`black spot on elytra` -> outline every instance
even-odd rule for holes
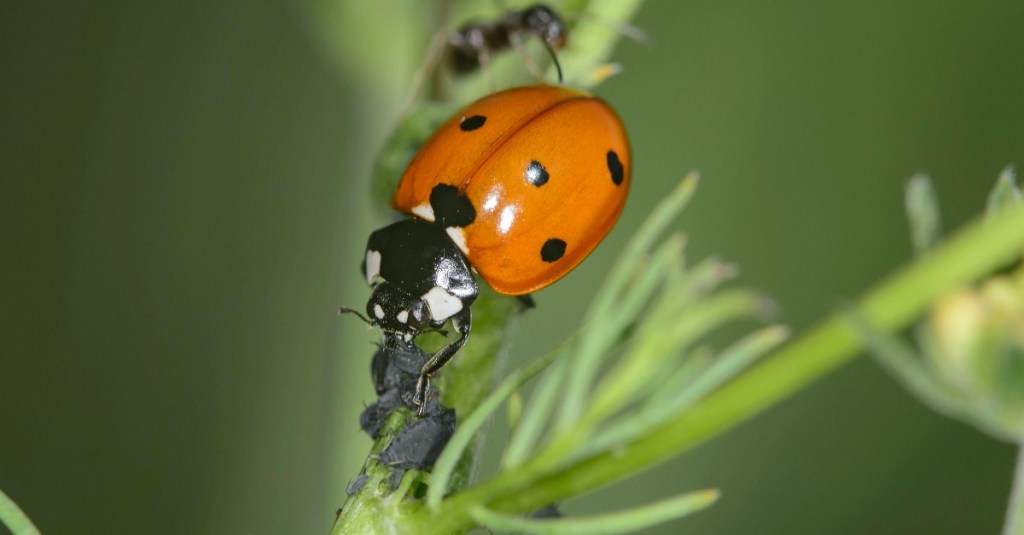
[[[439,184],[432,189],[430,196],[430,203],[435,215],[435,222],[445,228],[452,227],[466,227],[474,221],[476,216],[476,211],[468,197],[455,186],[447,184]]]
[[[537,187],[541,186],[548,182],[549,178],[549,174],[540,162],[534,160],[528,165],[524,175],[527,181]]]
[[[473,131],[483,126],[486,121],[486,116],[474,115],[469,117],[463,117],[460,121],[460,129],[466,132]]]
[[[555,238],[547,240],[541,248],[541,259],[546,262],[552,263],[563,257],[567,245],[565,241]]]
[[[611,178],[615,185],[620,185],[624,178],[624,168],[615,151],[609,150],[606,157],[608,168],[611,174]]]

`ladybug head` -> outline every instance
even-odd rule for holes
[[[417,335],[431,325],[432,318],[423,299],[410,295],[385,281],[381,281],[374,287],[373,292],[367,303],[366,311],[372,325],[380,326],[381,331],[402,335],[408,340]]]

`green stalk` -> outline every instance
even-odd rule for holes
[[[1004,535],[1024,535],[1024,444],[1020,444],[1019,448],[1013,484],[1008,506],[1005,523],[1002,533]]]
[[[39,535],[40,532],[30,519],[13,500],[0,490],[0,522],[8,528],[13,535]]]
[[[518,469],[450,497],[436,512],[420,511],[408,518],[404,525],[417,533],[448,533],[473,526],[470,510],[480,504],[493,511],[522,512],[533,510],[604,486],[671,458],[757,414],[852,359],[862,348],[863,344],[841,310],[833,314],[704,400],[650,433],[616,449],[556,470],[543,456],[525,464]],[[940,247],[899,271],[867,293],[856,304],[857,311],[880,331],[892,333],[906,328],[938,298],[950,290],[984,276],[1018,256],[1024,247],[1024,207],[1016,207],[988,221],[975,222]]]
[[[711,506],[721,495],[717,489],[706,489],[677,496],[627,510],[591,516],[579,516],[551,519],[530,519],[499,514],[481,507],[475,508],[472,512],[474,519],[481,524],[501,532],[508,532],[544,535],[594,535],[630,533],[689,515]]]

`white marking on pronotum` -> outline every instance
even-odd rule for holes
[[[385,314],[380,304],[375,304],[374,307],[374,313],[375,315],[378,320],[382,320],[385,316]]]
[[[373,282],[380,273],[381,259],[381,252],[369,250],[366,254],[365,266],[367,283],[372,285]]]
[[[442,288],[435,286],[421,297],[426,302],[431,313],[432,318],[436,321],[442,321],[446,320],[460,311],[463,307],[462,301],[457,297],[450,294]]]
[[[411,209],[412,213],[428,221],[433,222],[435,221],[435,215],[432,206],[428,203],[424,203]]]
[[[446,227],[446,232],[453,242],[464,254],[468,255],[469,253],[466,243],[464,230],[459,227]]]
[[[409,312],[405,310],[401,310],[396,316],[396,317],[399,322],[404,324],[408,322]]]

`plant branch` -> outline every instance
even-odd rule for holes
[[[29,518],[13,500],[0,490],[0,522],[4,525],[11,531],[13,535],[39,535],[39,531]]]
[[[612,452],[606,452],[556,470],[541,457],[526,463],[519,469],[450,497],[436,512],[421,511],[409,519],[409,525],[421,529],[420,533],[444,533],[472,526],[470,508],[482,505],[493,511],[528,511],[597,489],[673,457],[761,412],[853,358],[863,347],[855,328],[848,325],[842,310],[829,317],[684,413],[668,421],[653,432],[630,442]],[[1024,211],[1023,207],[1010,210],[991,220],[975,222],[938,248],[897,272],[864,295],[856,304],[857,312],[882,332],[896,332],[908,327],[935,300],[946,292],[977,279],[1016,258],[1024,247]]]
[[[1020,444],[1018,451],[1017,463],[1014,475],[1013,486],[1009,500],[1005,522],[1002,535],[1024,535],[1024,444]]]

